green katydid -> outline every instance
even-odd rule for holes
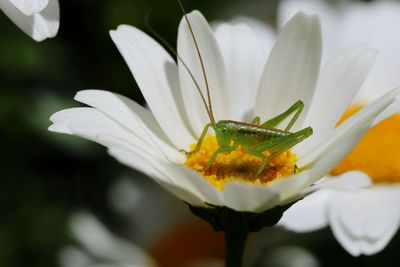
[[[202,142],[210,127],[214,130],[219,147],[212,155],[207,162],[205,167],[206,171],[210,167],[212,163],[220,153],[229,153],[233,151],[240,145],[246,152],[262,159],[262,162],[255,175],[259,176],[265,168],[269,161],[273,158],[289,149],[298,143],[309,137],[312,133],[312,128],[308,127],[293,133],[289,131],[292,126],[300,115],[304,105],[302,101],[296,101],[288,110],[277,116],[261,124],[258,116],[250,123],[228,120],[220,120],[217,122],[210,116],[211,122],[206,125],[202,132],[194,150],[187,153],[187,157],[196,152],[200,149]],[[273,128],[294,113],[294,115],[284,130]],[[267,156],[262,153],[267,150],[273,151],[271,155]]]
[[[305,128],[296,132],[289,131],[300,115],[304,107],[303,102],[299,100],[295,103],[286,111],[270,119],[263,123],[260,123],[260,117],[255,117],[250,123],[228,120],[223,120],[215,121],[212,108],[210,93],[205,67],[195,35],[185,10],[180,0],[177,0],[179,4],[191,34],[200,63],[203,76],[205,83],[207,95],[207,103],[198,83],[187,65],[172,47],[167,43],[157,34],[157,36],[176,56],[185,68],[193,81],[207,112],[210,122],[206,124],[193,151],[189,152],[182,150],[189,157],[200,149],[203,141],[210,127],[214,130],[219,147],[208,160],[205,167],[205,171],[209,168],[220,153],[229,153],[234,151],[239,146],[243,147],[244,151],[261,159],[262,162],[257,171],[256,176],[261,174],[271,159],[279,155],[310,136],[313,131],[311,127]],[[291,116],[293,115],[289,122],[284,130],[276,129],[277,126]],[[268,157],[262,153],[267,150],[272,152]]]

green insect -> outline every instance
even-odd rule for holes
[[[210,122],[204,128],[196,145],[195,149],[187,154],[189,156],[198,151],[210,127],[214,130],[219,147],[212,155],[206,163],[205,170],[209,168],[213,162],[220,153],[229,153],[235,150],[240,145],[246,152],[263,160],[256,173],[256,177],[260,175],[271,159],[284,152],[310,136],[313,132],[311,126],[293,133],[289,131],[292,126],[300,115],[304,105],[302,101],[296,101],[288,110],[277,116],[261,124],[259,117],[255,117],[250,123],[228,120],[221,120],[217,122],[210,116]],[[294,114],[286,128],[282,130],[274,128],[292,114]],[[263,152],[270,149],[273,152],[267,157]],[[212,110],[207,110],[211,115]]]
[[[176,52],[163,39],[158,36],[177,57],[186,69],[191,77],[202,100],[211,123],[206,124],[202,132],[194,150],[190,152],[182,151],[189,157],[200,149],[203,141],[210,127],[214,130],[219,147],[208,160],[205,167],[205,171],[209,168],[220,153],[228,153],[232,152],[239,146],[243,147],[244,151],[261,159],[262,162],[257,171],[256,176],[260,175],[266,167],[270,160],[312,135],[313,131],[311,127],[305,128],[296,132],[289,131],[300,115],[304,107],[303,102],[299,100],[284,112],[270,119],[263,123],[260,123],[260,117],[255,117],[250,123],[228,120],[223,120],[215,121],[211,103],[210,90],[208,83],[205,67],[195,35],[182,3],[178,0],[192,37],[200,63],[206,87],[207,97],[207,102],[194,76],[185,63]],[[292,115],[292,117],[284,130],[277,129],[276,127]],[[263,154],[265,150],[273,151],[269,156]]]

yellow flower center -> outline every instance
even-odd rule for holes
[[[391,116],[369,129],[364,137],[356,147],[349,153],[347,157],[342,160],[331,172],[332,175],[337,175],[347,171],[354,170],[365,172],[370,176],[374,183],[387,183],[400,182],[400,113]],[[349,108],[345,113],[339,122],[340,123],[362,108],[364,105],[356,105]]]
[[[228,153],[220,153],[209,168],[205,170],[206,163],[214,152],[219,148],[216,137],[209,135],[204,138],[201,148],[195,153],[189,156],[185,162],[184,165],[196,171],[212,184],[220,190],[223,190],[225,184],[234,181],[239,181],[254,184],[263,184],[267,185],[272,181],[294,174],[296,170],[296,155],[289,150],[275,157],[268,162],[267,166],[260,175],[256,177],[256,173],[262,162],[260,158],[245,152],[240,145],[235,151]],[[271,154],[270,150],[262,153],[267,156]],[[192,144],[191,148],[193,151],[196,145]]]

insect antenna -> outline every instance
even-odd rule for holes
[[[198,92],[206,109],[208,115],[212,123],[214,124],[215,122],[212,111],[209,93],[208,94],[208,101],[210,106],[208,106],[205,98],[200,88],[199,84],[195,78],[193,73],[190,70],[188,66],[185,62],[173,47],[155,30],[151,25],[149,21],[150,11],[146,14],[145,18],[145,22],[146,26],[151,33],[172,53],[176,56],[177,59],[181,62],[193,81]],[[206,86],[208,86],[208,83],[206,83]],[[209,92],[208,88],[206,92]]]
[[[210,120],[214,123],[215,123],[212,106],[211,100],[210,91],[208,80],[203,60],[198,44],[197,40],[190,22],[185,9],[181,1],[182,0],[177,0],[178,3],[182,11],[184,17],[188,25],[190,32],[191,36],[192,36],[199,59],[201,66],[202,71],[206,87],[207,93],[208,104],[210,113]]]

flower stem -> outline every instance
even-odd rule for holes
[[[227,231],[226,230],[225,235],[226,254],[225,261],[225,267],[241,267],[243,263],[243,257],[245,244],[247,237],[248,233],[238,233]]]

